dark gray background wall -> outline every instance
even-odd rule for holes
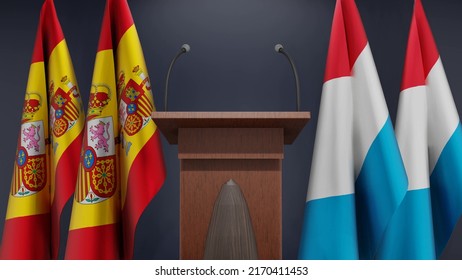
[[[154,96],[158,109],[163,109],[164,80],[170,60],[184,42],[190,43],[192,50],[178,61],[172,74],[169,92],[169,109],[176,111],[290,111],[295,109],[293,77],[287,61],[272,50],[275,43],[282,43],[295,60],[301,80],[301,110],[311,111],[313,118],[293,145],[285,147],[283,166],[283,259],[295,259],[297,254],[319,106],[329,37],[335,0],[327,0],[128,0],[139,33],[150,75],[154,85]],[[0,84],[1,99],[0,120],[0,233],[3,229],[20,119],[21,111],[41,4],[41,0],[29,1],[9,1],[2,3],[0,13]],[[413,4],[413,0],[356,0],[368,36],[392,119],[395,120],[404,57]],[[170,146],[163,138],[163,147],[168,176],[164,186],[146,210],[140,221],[136,238],[135,259],[177,259],[179,255],[179,165],[176,146]],[[81,92],[86,105],[88,96],[105,0],[85,0],[75,1],[55,0],[56,9],[69,46]],[[462,109],[462,81],[460,77],[462,61],[462,16],[462,2],[455,0],[423,0],[460,114]],[[462,258],[462,222],[458,226],[442,258]],[[66,238],[71,206],[69,202],[63,214],[63,245]]]

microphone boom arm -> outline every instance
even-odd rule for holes
[[[296,69],[295,64],[289,55],[284,49],[282,45],[278,44],[275,47],[276,52],[281,53],[287,58],[291,66],[294,76],[295,80],[296,92],[296,101],[297,111],[300,111],[300,87],[298,74]]]
[[[177,59],[183,54],[190,51],[190,47],[188,44],[184,44],[176,55],[171,62],[167,73],[165,85],[164,102],[164,111],[167,111],[168,99],[168,87],[170,75],[172,69]]]

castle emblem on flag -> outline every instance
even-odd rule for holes
[[[51,105],[50,110],[50,121],[52,132],[55,137],[60,137],[75,125],[79,117],[80,112],[77,106],[73,101],[79,94],[76,86],[69,80],[67,76],[64,76],[61,80],[60,86],[56,89],[53,81],[50,82],[49,92]]]
[[[106,117],[104,118],[94,118],[88,121],[87,130],[86,147],[83,152],[81,160],[82,164],[79,177],[81,184],[75,195],[76,201],[82,204],[93,204],[101,202],[113,196],[117,188],[116,181],[116,162],[114,134],[112,117]]]
[[[132,73],[134,74],[130,80],[125,84],[125,76],[124,72],[119,73],[118,90],[121,96],[119,107],[119,118],[124,131],[127,135],[132,136],[139,132],[144,127],[148,124],[151,119],[151,114],[154,108],[152,102],[147,94],[151,88],[149,78],[141,68],[138,65],[133,68]]]
[[[47,164],[45,150],[45,144],[43,122],[41,121],[37,121],[33,122],[27,122],[22,124],[21,129],[20,145],[17,152],[14,170],[13,186],[11,190],[11,194],[16,197],[25,197],[35,194],[43,189],[47,183]]]

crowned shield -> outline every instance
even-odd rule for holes
[[[20,145],[17,151],[16,160],[14,168],[14,177],[12,183],[11,194],[16,197],[23,197],[35,194],[43,189],[47,183],[47,163],[43,122],[41,121],[36,121],[34,122],[26,122],[21,125],[21,130]]]
[[[121,125],[124,131],[127,135],[132,136],[139,132],[144,127],[149,123],[153,109],[152,102],[146,93],[150,91],[150,86],[149,79],[145,73],[137,65],[133,71],[139,79],[141,83],[137,83],[134,79],[131,79],[125,84],[119,81],[118,86],[124,88],[121,91],[121,98],[119,106],[119,113]]]
[[[50,82],[50,87],[49,91],[51,95],[50,102],[50,121],[52,132],[55,137],[59,137],[63,135],[70,129],[74,126],[77,121],[79,117],[80,111],[77,106],[74,102],[75,98],[79,96],[76,86],[65,76],[61,80],[60,84],[56,89],[53,81]]]
[[[117,166],[115,151],[114,126],[112,117],[106,117],[104,118],[96,118],[92,119],[87,122],[87,129],[86,148],[82,151],[81,166],[78,181],[79,188],[76,193],[75,197],[78,202],[82,204],[92,204],[101,202],[113,196],[117,188],[116,176]]]

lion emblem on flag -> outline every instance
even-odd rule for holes
[[[21,124],[21,131],[20,144],[16,156],[16,160],[14,168],[14,173],[11,191],[11,195],[17,197],[24,197],[36,194],[46,186],[47,182],[47,166],[44,129],[42,121],[34,121]]]
[[[23,140],[26,144],[27,142],[26,148],[28,149],[32,149],[32,148],[37,152],[39,151],[40,145],[39,143],[40,139],[40,135],[38,132],[40,129],[40,124],[38,127],[34,125],[32,125],[22,130]]]
[[[82,204],[92,204],[99,203],[113,196],[117,189],[116,174],[116,164],[114,130],[112,117],[106,117],[102,118],[95,118],[88,120],[87,127],[87,137],[84,139],[86,148],[82,151],[81,163],[78,180],[78,188],[75,194],[76,201]]]
[[[108,130],[110,125],[109,121],[107,124],[101,121],[99,123],[95,125],[90,127],[90,134],[91,132],[90,140],[96,142],[95,147],[97,149],[103,148],[106,153],[108,151],[109,147],[108,140],[109,142],[110,136],[109,132]]]

